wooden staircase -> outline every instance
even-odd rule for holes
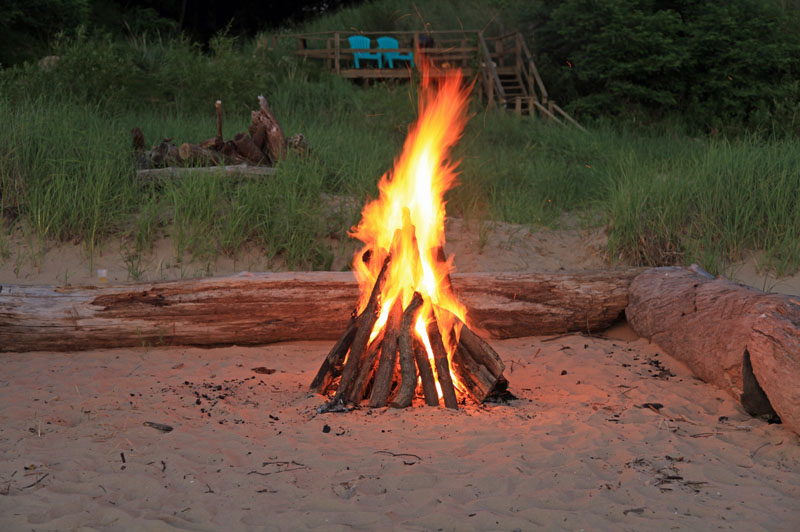
[[[419,53],[423,36],[431,43],[423,49],[427,58],[440,67],[458,67],[468,77],[476,76],[476,87],[487,107],[504,109],[523,115],[541,118],[565,125],[569,124],[584,129],[549,96],[522,35],[517,32],[498,37],[486,37],[482,30],[445,30],[441,31],[402,31],[368,32],[340,31],[282,35],[281,38],[293,38],[297,44],[296,54],[306,59],[324,62],[332,73],[351,79],[372,80],[411,79],[415,74],[414,68],[381,68],[373,65],[363,68],[354,68],[354,52],[375,52],[375,49],[353,50],[346,38],[356,32],[373,40],[381,36],[393,36],[402,46],[392,52],[404,53]],[[272,47],[276,46],[278,36],[274,36]]]
[[[550,98],[539,74],[532,56],[521,34],[517,32],[500,37],[486,38],[482,32],[478,34],[480,69],[480,88],[487,106],[503,108],[519,114],[534,117],[538,116],[564,125],[571,124],[585,131],[584,128]]]

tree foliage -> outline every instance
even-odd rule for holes
[[[797,23],[775,5],[761,0],[728,0],[721,2],[710,0],[547,0],[527,9],[526,17],[533,30],[537,49],[557,92],[569,95],[574,110],[588,114],[617,114],[625,111],[642,110],[656,116],[678,112],[707,127],[722,127],[732,123],[753,125],[773,118],[798,91],[797,77],[800,72],[800,40]]]
[[[0,64],[6,65],[15,63],[42,53],[47,49],[48,42],[54,35],[72,31],[89,21],[89,0],[4,0],[0,12]]]

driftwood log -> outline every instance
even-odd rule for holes
[[[348,321],[358,296],[357,285],[351,272],[248,273],[230,277],[93,287],[65,287],[0,285],[0,351],[73,350],[150,345],[201,345],[260,344],[293,340],[336,340],[348,327]],[[466,273],[452,275],[453,287],[467,308],[470,321],[481,325],[481,335],[499,338],[554,334],[570,331],[598,331],[606,328],[620,317],[626,305],[629,284],[640,269],[571,273]]]
[[[143,181],[158,181],[168,179],[173,180],[187,177],[195,175],[222,175],[233,178],[261,178],[275,174],[276,169],[271,167],[257,166],[252,166],[245,164],[238,165],[197,167],[169,167],[137,170],[137,177]]]
[[[770,405],[791,430],[800,433],[800,320],[800,297],[766,293],[722,279],[715,279],[709,275],[680,268],[654,268],[646,271],[637,277],[630,286],[630,301],[626,311],[627,320],[637,333],[657,343],[672,356],[686,363],[696,376],[725,390],[741,401],[746,410],[753,415],[769,414]],[[762,389],[769,403],[759,400],[758,394]]]

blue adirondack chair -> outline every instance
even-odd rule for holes
[[[394,68],[394,60],[400,60],[409,61],[411,66],[414,67],[414,62],[413,53],[403,53],[390,51],[388,52],[382,52],[383,60],[388,63],[389,68]],[[399,42],[395,39],[391,37],[377,37],[378,48],[386,50],[395,50],[399,48]]]
[[[382,63],[382,55],[379,53],[357,52],[353,52],[354,65],[356,69],[360,69],[360,60],[377,60],[379,68],[383,68]],[[355,35],[348,37],[349,44],[352,49],[361,50],[370,48],[370,40],[368,37]]]

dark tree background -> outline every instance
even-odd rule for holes
[[[46,53],[51,42],[60,35],[69,35],[79,31],[91,32],[97,30],[118,34],[152,31],[163,33],[182,33],[205,45],[212,36],[223,29],[234,35],[253,35],[259,31],[305,20],[345,6],[357,4],[362,0],[240,0],[223,1],[207,0],[0,0],[0,65],[6,66],[37,59]]]
[[[140,14],[144,11],[150,11],[162,18],[175,23],[177,28],[200,42],[205,42],[217,32],[228,27],[233,34],[253,34],[264,29],[273,28],[291,22],[299,22],[308,18],[348,5],[357,4],[358,0],[266,0],[244,0],[230,1],[206,0],[110,0],[102,2],[95,0],[94,4],[114,5],[124,21],[131,14]],[[113,19],[106,22],[113,23]]]

